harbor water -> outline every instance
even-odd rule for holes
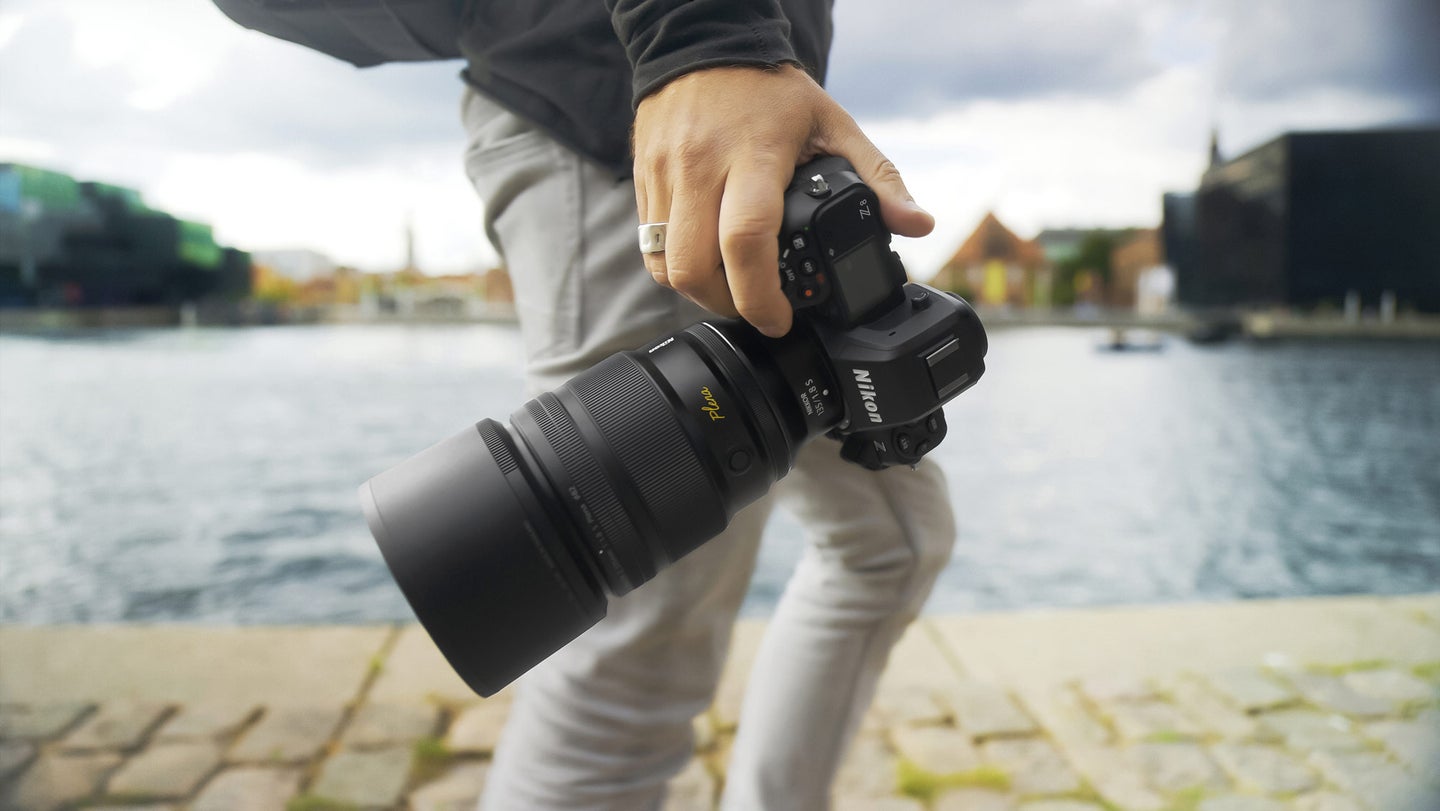
[[[367,477],[484,416],[503,418],[521,403],[519,332],[503,324],[92,331],[55,335],[0,334],[0,622],[191,621],[253,623],[367,622],[410,618],[360,518],[354,488]],[[1327,341],[1197,346],[1172,338],[1157,352],[1100,352],[1103,333],[1080,329],[1028,328],[994,331],[984,380],[946,408],[950,435],[932,456],[947,471],[961,535],[927,609],[943,612],[1357,593],[1408,593],[1440,587],[1440,348],[1437,344]],[[770,524],[745,612],[762,615],[772,609],[804,544],[804,528],[780,511]]]

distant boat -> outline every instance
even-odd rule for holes
[[[1142,351],[1149,352],[1160,351],[1164,349],[1164,339],[1160,334],[1150,330],[1115,328],[1111,328],[1109,332],[1109,340],[1096,345],[1098,351],[1121,352]]]

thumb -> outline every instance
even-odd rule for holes
[[[905,185],[897,167],[850,121],[849,133],[835,140],[835,153],[849,160],[863,181],[879,196],[882,217],[886,225],[893,233],[908,237],[920,237],[929,234],[935,226],[934,217],[917,204]]]

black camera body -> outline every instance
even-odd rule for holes
[[[842,456],[871,469],[916,464],[947,432],[941,406],[983,375],[987,340],[977,316],[960,297],[907,281],[873,194],[843,159],[823,158],[799,168],[786,194],[780,258],[781,286],[797,310],[790,333],[772,340],[738,319],[703,321],[634,351],[618,353],[512,412],[508,426],[488,418],[372,478],[359,488],[363,512],[388,566],[419,619],[459,675],[481,696],[493,694],[605,616],[607,596],[627,593],[723,530],[738,510],[757,499],[790,470],[802,445],[824,434],[840,440]]]
[[[975,383],[983,373],[986,336],[973,312],[963,301],[923,285],[907,283],[907,274],[898,256],[889,248],[891,235],[882,222],[876,197],[845,160],[827,156],[800,167],[786,191],[784,220],[780,236],[781,287],[799,315],[807,319],[831,364],[845,416],[829,433],[843,442],[842,457],[874,470],[897,464],[915,464],[944,438],[947,429],[941,405]]]

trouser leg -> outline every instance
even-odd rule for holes
[[[891,647],[919,610],[953,544],[953,524],[943,478],[933,464],[873,474],[840,460],[834,443],[821,439],[808,446],[781,488],[807,530],[811,542],[768,630],[752,672],[727,780],[727,809],[823,809],[836,766],[870,699]],[[732,621],[747,587],[767,503],[743,511],[729,530],[633,593],[610,603],[610,617],[524,678],[486,789],[488,808],[654,808],[662,798],[664,782],[690,757],[690,719],[708,706],[729,640]],[[481,98],[467,93],[466,122],[472,139],[466,167],[487,205],[487,229],[511,270],[526,348],[530,395],[546,390],[617,350],[631,348],[701,317],[701,311],[652,283],[635,253],[633,192]]]
[[[692,753],[691,719],[708,708],[724,660],[735,615],[746,591],[768,507],[767,499],[743,511],[723,533],[625,597],[610,601],[607,618],[522,678],[487,784],[481,806],[496,811],[523,809],[652,809],[660,804],[666,781],[683,767]],[[486,205],[486,230],[505,257],[515,290],[525,349],[529,395],[546,390],[618,350],[630,349],[699,319],[704,312],[654,283],[643,267],[635,244],[636,218],[632,183],[612,178],[485,99],[467,91],[463,112],[470,137],[466,168]]]
[[[781,504],[797,513],[810,541],[767,630],[748,680],[722,806],[729,811],[827,808],[834,774],[868,707],[892,647],[919,611],[954,546],[954,524],[943,474],[934,463],[924,462],[916,469],[900,468],[874,473],[839,459],[836,443],[819,439],[804,449],[795,471],[781,483]]]

